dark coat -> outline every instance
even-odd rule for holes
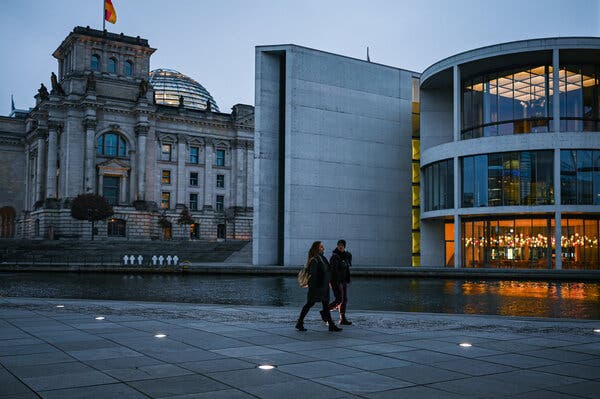
[[[330,263],[332,272],[332,283],[335,284],[346,283],[350,283],[350,269],[352,262],[352,257],[351,253],[347,251],[341,252],[336,248],[335,248],[332,255],[330,259]]]
[[[317,302],[324,301],[329,302],[330,294],[330,290],[329,286],[331,279],[331,273],[329,263],[325,257],[320,255],[312,259],[309,264],[309,269],[310,277],[308,286],[307,301],[310,302]]]

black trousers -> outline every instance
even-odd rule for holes
[[[345,315],[348,301],[347,292],[347,283],[340,283],[338,284],[333,284],[331,285],[335,298],[335,300],[328,305],[329,310],[332,310],[339,306],[339,312],[342,317]]]
[[[316,302],[315,301],[311,301],[309,300],[303,307],[300,314],[299,319],[299,321],[303,321],[305,317],[308,313],[310,309],[314,306]],[[325,318],[329,319],[331,317],[329,313],[328,306],[328,301],[324,300],[321,301],[322,305],[322,311],[324,314],[324,320]]]

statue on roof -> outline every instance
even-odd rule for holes
[[[66,95],[62,87],[58,82],[56,74],[53,71],[51,74],[51,84],[52,88],[51,90],[51,94],[56,95],[64,96]]]
[[[49,98],[49,93],[46,87],[42,82],[41,85],[39,89],[38,90],[38,95],[40,100],[48,100]]]
[[[144,79],[141,79],[139,86],[138,99],[145,99],[148,89],[148,81]]]
[[[96,89],[96,82],[93,73],[90,73],[87,78],[86,85],[86,92],[95,91]]]

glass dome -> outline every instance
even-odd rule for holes
[[[200,84],[191,78],[175,70],[163,68],[154,70],[149,73],[149,82],[152,86],[155,92],[155,103],[173,106],[178,106],[180,97],[183,96],[184,107],[194,109],[205,110],[209,101],[213,112],[219,112],[219,108],[210,93]]]

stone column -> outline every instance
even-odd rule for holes
[[[120,182],[119,180],[120,185],[119,192],[119,204],[125,204],[128,202],[127,199],[127,174],[125,171],[120,177]]]
[[[214,152],[214,141],[211,139],[206,139],[205,144],[205,157],[204,180],[204,209],[213,209],[213,201],[214,185],[215,185],[213,172]]]
[[[454,141],[459,141],[461,137],[460,138],[461,128],[461,83],[460,68],[456,64],[453,68],[453,129]]]
[[[57,151],[57,136],[58,132],[62,127],[60,123],[54,122],[49,123],[47,156],[46,171],[46,198],[57,198],[56,186],[57,176],[57,159],[58,155]]]
[[[186,191],[185,165],[186,159],[186,143],[185,138],[182,134],[178,137],[177,152],[177,163],[176,184],[177,190],[176,195],[175,204],[183,204],[187,206],[187,202],[185,197]]]
[[[35,197],[35,201],[43,200],[44,198],[43,185],[45,178],[43,167],[44,163],[45,143],[46,132],[38,131],[36,139],[37,145],[36,173]]]
[[[458,211],[462,205],[462,192],[460,170],[460,158],[455,156],[453,160],[454,182],[454,210],[455,214],[454,219],[454,239],[455,257],[454,262],[455,268],[459,268],[463,267],[462,260],[462,253],[463,249],[462,244],[461,220]]]
[[[84,120],[83,124],[85,132],[85,142],[84,185],[84,191],[87,193],[93,193],[95,189],[95,131],[97,124],[96,118],[87,116]],[[101,194],[100,187],[98,187],[98,194]]]
[[[242,141],[238,142],[235,148],[236,155],[235,176],[235,182],[236,188],[234,202],[234,206],[237,208],[242,208],[246,206],[245,202],[246,188],[247,181],[245,172],[246,166],[245,156],[246,154],[246,141]]]
[[[562,215],[560,211],[556,211],[555,214],[555,270],[562,270],[562,247],[561,243],[562,233]]]
[[[146,175],[146,169],[145,165],[146,161],[146,148],[147,136],[149,128],[148,124],[138,124],[135,128],[137,139],[137,163],[136,161],[137,169],[137,200],[146,200],[146,187],[145,183]]]
[[[101,173],[98,177],[98,193],[99,195],[103,195],[103,176]]]
[[[254,181],[254,153],[253,142],[249,142],[247,146],[246,153],[246,160],[247,164],[246,169],[246,185],[245,208],[253,208]]]
[[[559,91],[560,83],[559,74],[560,70],[559,51],[558,49],[553,49],[552,58],[553,72],[552,76],[553,88],[552,120],[554,125],[552,131],[556,132],[560,132],[560,95]]]

